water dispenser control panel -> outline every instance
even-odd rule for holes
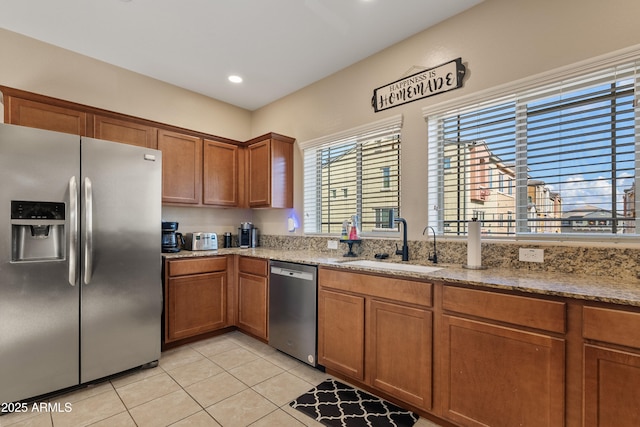
[[[61,220],[65,220],[65,204],[56,202],[17,201],[11,201],[11,219],[23,219],[34,220],[38,219]]]
[[[58,202],[28,201],[11,201],[12,251],[12,262],[47,261],[65,260],[65,204]]]

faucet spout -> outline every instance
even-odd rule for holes
[[[435,265],[438,262],[437,259],[436,234],[435,229],[431,226],[427,226],[423,231],[423,236],[427,228],[430,228],[433,233],[433,255],[429,254],[428,260],[432,261]]]
[[[394,222],[399,222],[403,224],[403,244],[401,249],[398,249],[396,244],[396,255],[402,255],[402,261],[409,261],[409,252],[407,240],[407,224],[405,219],[400,217],[394,218]]]

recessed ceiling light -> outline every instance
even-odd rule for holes
[[[242,77],[235,75],[230,75],[228,78],[229,81],[235,83],[240,83],[243,81]]]

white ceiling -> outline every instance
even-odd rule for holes
[[[481,0],[53,0],[0,0],[0,27],[182,87],[249,110],[254,110],[323,78],[481,2]],[[226,78],[231,74],[240,75],[245,81],[240,84],[230,83]]]

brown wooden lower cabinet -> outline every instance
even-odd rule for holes
[[[542,297],[380,275],[322,267],[318,271],[318,360],[327,370],[394,401],[458,426],[498,426],[635,427],[640,425],[640,346],[640,308],[582,302],[577,300]],[[165,262],[165,341],[177,341],[235,324],[240,329],[263,340],[268,340],[268,260],[260,258],[234,255],[171,260]],[[227,259],[236,260],[227,271]]]
[[[432,371],[432,311],[384,301],[372,300],[369,305],[368,328],[367,366],[370,378],[368,383],[375,387],[417,407],[427,409],[431,409]]]
[[[584,306],[583,311],[583,335],[587,342],[584,346],[584,369],[583,373],[584,395],[584,426],[615,427],[640,426],[640,334],[640,312],[634,311],[613,309],[609,307],[600,307]]]
[[[443,285],[442,292],[441,340],[438,344],[441,351],[440,379],[442,416],[462,426],[517,426],[552,427],[565,425],[566,356],[567,306],[565,302],[463,287]]]
[[[564,401],[565,343],[562,339],[483,322],[444,315],[443,324],[442,362],[443,375],[442,396],[444,401],[445,417],[463,426],[513,426],[552,427],[564,425]]]
[[[238,327],[243,330],[263,340],[268,340],[268,261],[264,259],[240,256],[239,261],[237,286],[238,298]]]
[[[226,325],[226,272],[217,272],[169,279],[169,291],[170,297],[168,338],[171,340],[185,338],[222,328]]]
[[[334,372],[344,375],[418,408],[429,410],[432,405],[432,369],[433,314],[430,308],[431,302],[432,284],[418,281],[319,268],[318,326],[318,357],[319,363]]]
[[[601,346],[585,345],[584,356],[584,427],[598,426],[603,427],[636,427],[640,425],[640,353],[634,353],[606,348]]]
[[[227,257],[216,257],[198,258],[168,261],[165,265],[165,327],[164,342],[167,343],[196,336],[229,326],[227,318],[227,297],[228,291],[227,268]]]
[[[318,360],[320,364],[328,368],[333,369],[357,380],[364,380],[364,341],[365,297],[332,291],[320,290],[318,296]]]

